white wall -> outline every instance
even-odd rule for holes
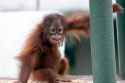
[[[36,8],[36,0],[0,0],[0,10],[6,11],[11,10],[35,10]]]
[[[54,10],[52,9],[56,10],[61,9],[63,10],[74,9],[72,10],[77,9],[85,9],[83,10],[87,9],[88,11],[89,7],[89,0],[41,0],[40,5],[40,9],[43,10],[49,9],[50,10]]]
[[[87,9],[88,11],[89,7],[89,0],[0,0],[0,11],[3,10],[3,11],[14,10],[28,10],[33,11],[31,10],[36,10],[37,6],[39,8],[37,9],[44,10],[48,9],[50,10],[54,10],[63,9],[63,10],[67,9],[65,10],[70,9],[79,9],[77,8]],[[116,0],[112,0],[114,4],[115,1]]]

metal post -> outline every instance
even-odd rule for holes
[[[118,50],[119,64],[119,73],[121,78],[125,80],[125,12],[124,10],[123,14],[119,14],[116,16],[118,16],[117,20],[118,26],[117,31],[118,29],[117,33],[118,33],[117,37],[118,35]],[[117,0],[118,3],[124,8],[125,8],[125,0]]]
[[[91,18],[90,16],[91,20],[90,22],[91,24],[91,45],[92,61],[93,69],[94,83],[116,83],[116,75],[115,77],[116,72],[116,68],[115,55],[114,38],[113,20],[112,13],[112,0],[90,0],[90,8]]]
[[[40,0],[36,0],[36,11],[39,11],[40,9]]]

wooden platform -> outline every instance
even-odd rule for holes
[[[92,76],[67,76],[59,78],[59,83],[93,83],[92,80]],[[0,83],[12,83],[17,80],[13,79],[1,78],[0,81]],[[38,82],[29,80],[28,83],[48,83],[46,82],[40,82],[36,81]],[[118,80],[117,83],[125,83],[125,80]]]

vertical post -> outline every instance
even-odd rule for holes
[[[117,31],[118,35],[118,50],[119,64],[119,73],[121,78],[125,80],[125,12],[124,10],[123,14],[119,14],[116,16],[118,16],[117,20],[118,24],[118,29],[117,27],[118,33]],[[124,8],[125,8],[125,0],[117,0],[118,3]]]
[[[36,11],[39,11],[40,7],[40,0],[36,0]]]
[[[90,0],[90,8],[91,18],[90,16],[91,20],[90,22],[91,24],[91,45],[92,61],[93,69],[94,83],[116,83],[116,76],[115,78],[116,70],[115,55],[114,38],[114,31],[113,26],[112,9],[112,0]]]

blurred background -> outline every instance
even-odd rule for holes
[[[33,29],[38,22],[42,20],[43,16],[49,13],[56,12],[64,13],[64,15],[69,16],[73,13],[78,12],[85,12],[85,11],[89,12],[89,0],[0,0],[0,77],[16,78],[18,74],[19,66],[19,62],[15,60],[15,58],[13,57],[17,56],[23,46],[24,42],[27,37],[28,33]],[[80,42],[78,45],[77,43],[73,37],[69,35],[67,38],[65,52],[67,55],[67,56],[69,59],[71,67],[70,72],[71,74],[84,75],[88,75],[92,74],[91,64],[90,45],[89,38],[86,38],[82,37]],[[115,1],[116,0],[113,0],[113,4]]]

